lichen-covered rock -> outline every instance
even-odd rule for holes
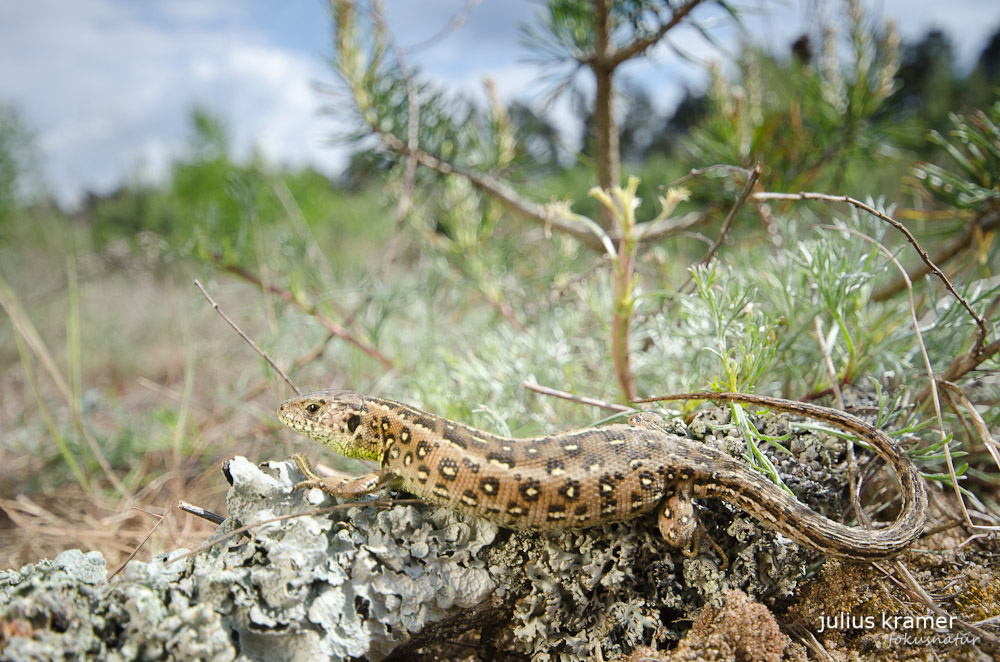
[[[250,541],[224,543],[210,553],[224,561],[194,572],[202,596],[224,614],[241,645],[242,660],[369,658],[379,660],[437,622],[452,618],[460,610],[476,610],[496,587],[478,553],[496,537],[496,526],[480,520],[463,520],[450,510],[430,508],[419,511],[410,505],[383,510],[363,505],[263,524],[253,529]],[[226,468],[233,485],[228,501],[230,522],[249,525],[331,504],[319,491],[292,492],[298,478],[292,463],[272,463],[276,476],[268,475],[242,458],[235,458]]]
[[[551,537],[516,533],[502,546],[489,552],[493,563],[491,569],[505,586],[516,587],[516,596],[512,601],[514,648],[536,660],[589,660],[599,648],[606,654],[620,654],[654,639],[663,639],[667,633],[660,620],[660,609],[667,608],[683,612],[683,599],[680,594],[676,567],[663,542],[654,538],[656,527],[639,527],[625,523],[585,532],[569,532]]]
[[[61,554],[52,561],[43,561],[14,570],[0,572],[0,614],[7,629],[17,633],[3,645],[0,659],[43,660],[83,659],[97,646],[95,628],[84,622],[95,603],[99,601],[99,587],[106,573],[104,558],[97,552],[84,554],[76,549]],[[35,634],[39,628],[46,628],[53,633],[51,637],[36,638]]]
[[[64,659],[254,661],[368,658],[377,661],[438,622],[453,620],[458,613],[489,609],[488,599],[496,586],[478,552],[495,538],[497,527],[481,520],[464,521],[449,510],[400,506],[387,510],[358,506],[268,522],[277,517],[316,509],[309,499],[329,505],[320,492],[292,492],[298,478],[292,463],[273,463],[274,476],[239,457],[228,464],[227,473],[233,484],[228,501],[230,518],[220,528],[219,537],[241,525],[255,525],[248,537],[230,537],[191,559],[180,559],[184,551],[147,563],[131,562],[122,577],[106,583],[104,560],[98,552],[67,551],[55,559],[0,574],[0,617],[13,635],[0,644],[0,660],[60,660]]]
[[[12,633],[0,648],[0,660],[23,661],[98,659],[114,662],[129,660],[181,660],[196,659],[214,662],[230,662],[236,655],[219,614],[207,603],[192,604],[182,589],[165,579],[157,584],[132,581],[105,582],[106,562],[98,552],[84,553],[70,549],[54,559],[0,574],[0,614]],[[160,574],[166,577],[179,578],[184,570],[182,564],[178,570]]]
[[[449,657],[441,643],[474,633],[469,641],[483,650],[513,651],[532,660],[570,662],[627,655],[646,646],[668,647],[681,638],[704,607],[723,609],[734,588],[760,602],[790,595],[812,555],[720,501],[710,499],[698,507],[709,538],[691,558],[667,545],[658,533],[654,513],[640,519],[588,530],[546,534],[499,531],[495,525],[426,504],[380,507],[376,504],[337,505],[319,490],[293,491],[301,473],[293,462],[269,462],[263,469],[240,457],[227,464],[229,516],[209,548],[189,558],[180,551],[148,563],[131,562],[123,574],[109,582],[99,553],[66,552],[55,560],[0,574],[0,620],[8,639],[0,641],[0,661],[53,659],[262,661],[287,660],[409,659],[423,649],[428,659]],[[823,468],[836,452],[809,439],[794,449],[796,455],[819,454],[817,465],[788,482],[843,495],[840,471]],[[740,455],[743,441],[696,422],[691,428],[708,443]],[[683,433],[683,423],[673,421],[676,432]]]

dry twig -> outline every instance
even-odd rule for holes
[[[238,335],[252,347],[276,372],[292,389],[298,396],[302,393],[298,388],[279,366],[272,360],[268,353],[261,348],[230,318],[225,313],[207,292],[200,282],[197,278],[194,283],[219,315],[236,331]]]
[[[633,408],[592,398],[577,395],[564,391],[536,384],[536,383],[525,381],[521,384],[527,389],[538,393],[571,401],[586,405],[595,406],[612,411],[619,412],[626,412],[633,411]]]
[[[213,512],[196,505],[183,501],[178,501],[177,508],[183,511],[199,517],[216,525],[221,524],[225,519],[225,518]]]
[[[135,508],[135,510],[157,517],[157,521],[150,529],[145,537],[132,551],[128,556],[112,574],[108,578],[109,581],[122,572],[129,562],[136,556],[138,552],[146,543],[160,525],[165,519],[165,515],[152,513],[140,508]]]
[[[716,240],[702,259],[699,264],[703,265],[707,265],[724,242],[736,214],[746,201],[760,177],[762,170],[762,164],[758,162],[754,166],[750,171],[746,182],[739,196],[735,202],[724,220],[718,236]]]
[[[323,325],[329,332],[353,345],[380,363],[387,369],[395,368],[393,361],[382,354],[378,349],[368,342],[357,337],[344,326],[336,322],[318,310],[317,306],[308,304],[302,301],[291,292],[272,284],[266,285],[257,275],[238,265],[228,263],[218,254],[212,254],[210,258],[224,270],[258,286],[264,291],[270,292],[292,305],[302,312],[313,317]],[[337,311],[344,317],[343,311]]]
[[[718,236],[709,248],[705,256],[697,263],[701,265],[707,265],[717,252],[725,240],[736,214],[746,201],[762,172],[762,164],[757,162],[751,170],[747,171],[748,177],[740,194],[724,220]],[[693,275],[689,275],[683,284],[677,288],[679,292],[684,290],[693,280]]]

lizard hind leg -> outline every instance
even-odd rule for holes
[[[692,482],[684,481],[672,485],[668,484],[666,492],[661,501],[658,524],[662,536],[672,547],[683,548],[685,555],[692,557],[698,554],[698,536],[699,524],[692,499]],[[643,411],[634,414],[628,418],[629,425],[671,434],[662,418],[653,412]]]
[[[683,554],[689,558],[698,557],[700,540],[704,538],[721,559],[720,569],[725,570],[729,563],[727,555],[723,551],[707,533],[697,517],[691,497],[692,483],[688,481],[677,485],[672,493],[668,493],[662,501],[658,521],[658,527],[663,537],[671,546],[682,549]]]
[[[692,499],[692,483],[688,481],[676,485],[673,492],[668,491],[661,502],[658,523],[658,527],[664,539],[672,546],[678,548],[688,548],[693,544],[697,543],[696,533],[698,529],[698,522]]]

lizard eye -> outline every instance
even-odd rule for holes
[[[360,424],[360,416],[357,414],[352,414],[347,420],[347,428],[350,433],[354,433]]]
[[[315,402],[312,402],[305,406],[305,410],[308,414],[313,415],[317,414],[321,408],[319,404]]]

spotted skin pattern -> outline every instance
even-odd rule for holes
[[[434,503],[516,529],[545,531],[588,527],[635,518],[659,507],[659,530],[675,548],[690,545],[697,526],[692,499],[711,497],[723,499],[804,546],[830,556],[870,561],[903,551],[922,531],[927,505],[923,483],[909,457],[882,432],[839,410],[774,398],[734,393],[698,393],[673,396],[667,399],[711,399],[747,403],[820,419],[856,433],[885,459],[900,483],[901,505],[898,520],[883,529],[867,530],[849,527],[816,514],[761,475],[725,453],[695,441],[663,431],[642,414],[632,418],[629,425],[619,424],[530,438],[508,439],[414,409],[407,405],[351,391],[326,390],[296,397],[280,405],[277,416],[285,425],[331,447],[344,456],[379,462],[380,471],[347,481],[317,477],[303,458],[297,459],[309,478],[296,487],[318,487],[338,497],[353,498],[386,487],[401,489]]]

